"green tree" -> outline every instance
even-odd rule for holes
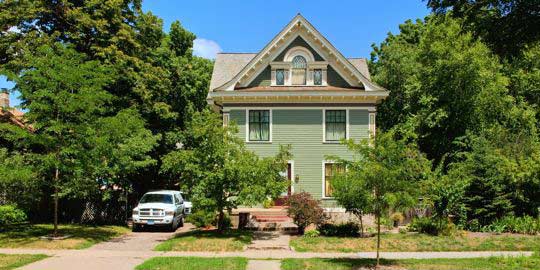
[[[431,163],[419,150],[408,134],[399,132],[395,130],[384,132],[379,132],[373,141],[366,140],[356,143],[351,140],[345,142],[349,150],[356,154],[354,160],[337,159],[339,163],[344,164],[347,169],[341,177],[348,179],[361,188],[365,188],[368,192],[357,193],[358,200],[363,200],[369,205],[368,210],[375,216],[377,225],[377,268],[379,264],[380,236],[381,217],[387,214],[389,210],[409,207],[415,204],[420,195],[419,191],[422,184],[431,177]]]
[[[352,162],[347,164],[347,169],[350,171],[346,174],[338,174],[333,180],[332,185],[333,191],[332,195],[336,200],[346,211],[355,215],[359,219],[360,225],[361,236],[364,236],[363,216],[368,213],[372,213],[369,202],[370,196],[370,189],[366,185],[365,181],[362,180],[362,177],[356,174],[362,171],[358,168],[353,167],[360,164],[357,163]]]
[[[135,109],[144,121],[145,127],[159,137],[150,154],[152,159],[158,161],[133,173],[130,178],[135,188],[141,193],[154,186],[172,187],[173,183],[159,173],[162,162],[161,158],[175,148],[167,138],[183,128],[186,119],[190,119],[192,113],[207,108],[206,97],[212,66],[212,61],[192,56],[191,47],[196,36],[180,26],[180,22],[174,22],[168,35],[163,30],[162,20],[151,13],[142,11],[142,0],[102,1],[79,1],[73,0],[51,1],[44,0],[28,1],[0,0],[0,73],[15,81],[23,72],[31,67],[27,59],[43,44],[51,45],[58,41],[84,55],[87,60],[95,60],[111,69],[111,80],[103,87],[111,96],[109,116],[114,115],[124,110]]]
[[[540,40],[540,29],[534,25],[540,25],[540,5],[537,0],[427,0],[427,4],[435,13],[448,13],[457,18],[462,18],[466,29],[473,32],[476,36],[481,38],[486,41],[497,54],[505,57],[517,55],[527,45],[536,42]]]
[[[508,80],[502,72],[502,66],[487,46],[477,40],[469,33],[463,30],[459,21],[448,16],[432,16],[426,18],[425,22],[418,21],[414,24],[409,21],[400,27],[403,32],[398,35],[391,35],[379,46],[375,46],[371,65],[375,81],[391,90],[390,95],[381,105],[379,117],[383,129],[388,129],[397,124],[409,122],[415,125],[419,148],[438,163],[445,155],[451,155],[461,150],[455,141],[470,132],[479,132],[483,127],[498,121],[497,117],[505,114],[507,101],[510,97],[507,90]],[[488,99],[491,105],[485,106]]]
[[[57,235],[58,213],[59,196],[66,196],[69,190],[81,192],[89,189],[79,187],[88,185],[92,179],[85,174],[85,168],[88,158],[87,151],[89,140],[85,135],[99,116],[106,112],[104,105],[111,101],[111,96],[103,88],[111,79],[110,75],[111,70],[106,68],[95,61],[85,61],[83,55],[61,44],[55,44],[54,48],[46,45],[40,47],[35,55],[27,56],[26,62],[33,68],[24,71],[17,81],[16,89],[21,93],[24,108],[28,109],[27,118],[34,126],[34,133],[42,143],[42,148],[39,152],[41,170],[47,176],[54,191],[53,197],[54,203],[54,234]]]
[[[236,129],[232,127],[223,127],[220,116],[208,110],[200,113],[195,113],[193,119],[187,123],[186,130],[181,133],[179,137],[180,149],[173,151],[164,157],[164,171],[178,181],[182,189],[191,191],[193,200],[198,207],[218,213],[218,228],[221,232],[225,227],[224,219],[226,211],[230,211],[240,205],[251,205],[262,202],[269,197],[275,198],[285,191],[288,183],[281,173],[286,170],[287,162],[290,158],[288,149],[284,147],[273,157],[260,158],[252,152],[246,149],[243,143],[236,135]]]

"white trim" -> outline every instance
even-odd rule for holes
[[[332,160],[323,160],[322,163],[322,191],[321,198],[324,199],[332,199],[335,197],[327,197],[325,193],[325,165],[328,164],[333,164],[337,163],[336,161]]]
[[[368,117],[368,122],[369,138],[375,137],[376,131],[376,113],[374,112],[369,112]],[[372,121],[372,116],[373,118],[373,124]]]
[[[265,66],[260,64],[266,61],[272,61],[266,58],[273,59],[274,55],[271,51],[279,51],[279,53],[285,49],[284,44],[290,44],[290,40],[297,37],[301,31],[304,39],[316,52],[322,56],[331,56],[335,59],[331,63],[335,63],[336,71],[341,76],[353,86],[362,84],[367,91],[380,90],[386,90],[372,82],[360,72],[316,29],[305,18],[298,14],[280,32],[238,73],[230,80],[224,84],[215,89],[218,89],[230,91],[234,90],[234,86],[245,77],[252,77],[246,79],[251,80],[257,76]],[[310,44],[309,39],[317,40],[321,43],[320,48],[327,48],[328,53],[323,54],[312,44]],[[343,76],[341,69],[345,72],[349,71],[355,82],[354,84],[350,82],[349,76]],[[250,82],[245,82],[241,84],[246,86]],[[250,76],[246,75],[249,71]]]
[[[291,181],[290,185],[291,187],[291,195],[294,194],[294,185],[293,185],[295,182],[295,165],[294,160],[288,160],[287,163],[290,164],[291,164]]]
[[[292,60],[295,56],[299,55],[304,57],[307,62],[312,62],[316,61],[312,53],[307,48],[300,46],[296,46],[288,50],[284,57],[283,61],[286,62],[292,62]]]
[[[346,112],[346,134],[345,139],[348,140],[350,136],[350,131],[349,133],[350,126],[349,122],[350,122],[349,116],[349,112],[350,108],[338,108],[340,107],[334,108],[330,107],[326,107],[322,109],[322,114],[323,114],[322,118],[323,136],[323,143],[334,144],[339,144],[342,142],[338,141],[327,141],[326,138],[326,111],[329,110],[345,110]]]
[[[241,109],[245,109],[245,115],[246,113],[245,120],[245,142],[250,143],[262,143],[260,144],[268,143],[272,143],[272,139],[273,115],[273,109],[271,108],[254,108],[250,107],[248,108],[244,107]],[[269,140],[267,141],[250,141],[249,138],[249,111],[256,111],[259,110],[265,110],[269,111]]]
[[[342,107],[336,106],[330,106],[326,107],[318,106],[309,107],[311,106],[299,107],[296,106],[292,107],[283,106],[269,107],[260,107],[254,106],[255,107],[244,106],[225,106],[226,109],[231,110],[242,110],[246,109],[255,110],[262,110],[266,109],[279,110],[304,110],[308,109],[317,110],[322,110],[326,109],[331,110],[368,110],[373,109],[376,107],[374,106],[360,106],[356,107],[346,106]]]

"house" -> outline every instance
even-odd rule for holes
[[[24,113],[21,111],[10,107],[9,94],[8,90],[2,88],[0,91],[0,123],[10,123],[19,127],[24,128],[24,124],[23,119]]]
[[[291,145],[293,158],[289,162],[286,174],[291,181],[291,185],[286,195],[300,191],[306,191],[322,201],[324,207],[331,209],[338,207],[332,196],[331,182],[335,172],[341,169],[339,165],[325,158],[329,155],[351,158],[352,154],[339,141],[344,138],[359,140],[375,135],[376,105],[388,96],[388,91],[372,82],[365,58],[346,58],[302,16],[299,14],[258,53],[219,53],[216,58],[208,96],[208,101],[215,109],[221,111],[225,125],[234,121],[239,129],[238,136],[244,140],[248,148],[261,156],[267,156],[276,154],[280,145]]]

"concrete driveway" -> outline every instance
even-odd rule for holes
[[[132,270],[137,265],[141,263],[149,257],[140,254],[150,253],[156,245],[172,237],[177,233],[185,232],[195,228],[190,224],[184,224],[186,225],[175,232],[168,232],[154,231],[131,233],[125,235],[106,242],[99,243],[85,250],[83,255],[80,251],[62,251],[57,253],[51,257],[20,268],[26,270],[70,270],[74,269],[81,270],[111,269],[118,270]],[[73,252],[79,252],[74,256]],[[116,255],[119,251],[121,254]]]

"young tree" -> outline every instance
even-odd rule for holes
[[[371,191],[367,188],[362,178],[357,175],[352,175],[359,172],[359,168],[352,169],[358,163],[347,163],[349,171],[347,174],[338,174],[333,180],[332,185],[333,191],[332,195],[341,206],[345,208],[346,211],[353,214],[359,219],[360,225],[360,237],[364,236],[363,214],[364,215],[371,212],[369,200]]]
[[[431,162],[425,158],[424,154],[419,151],[416,145],[407,134],[402,134],[395,129],[384,133],[379,132],[373,141],[366,140],[356,143],[352,140],[346,141],[349,150],[355,152],[355,160],[338,159],[337,161],[345,165],[347,169],[341,177],[350,180],[354,188],[364,188],[367,192],[356,193],[358,200],[362,200],[369,205],[367,209],[375,216],[377,225],[377,268],[379,264],[381,217],[391,209],[398,209],[414,205],[419,195],[419,189],[421,182],[431,177]],[[352,199],[354,194],[350,193],[345,195]]]
[[[286,168],[290,155],[286,147],[282,147],[276,156],[261,158],[245,148],[243,143],[236,135],[236,129],[232,127],[224,127],[218,114],[208,111],[195,113],[193,119],[187,123],[186,130],[180,133],[178,137],[178,149],[165,156],[163,160],[163,171],[176,178],[182,189],[191,191],[195,205],[218,213],[218,231],[224,231],[226,223],[224,223],[225,211],[229,212],[240,204],[249,205],[262,202],[269,197],[276,197],[285,190],[288,184],[285,178],[281,174]]]

